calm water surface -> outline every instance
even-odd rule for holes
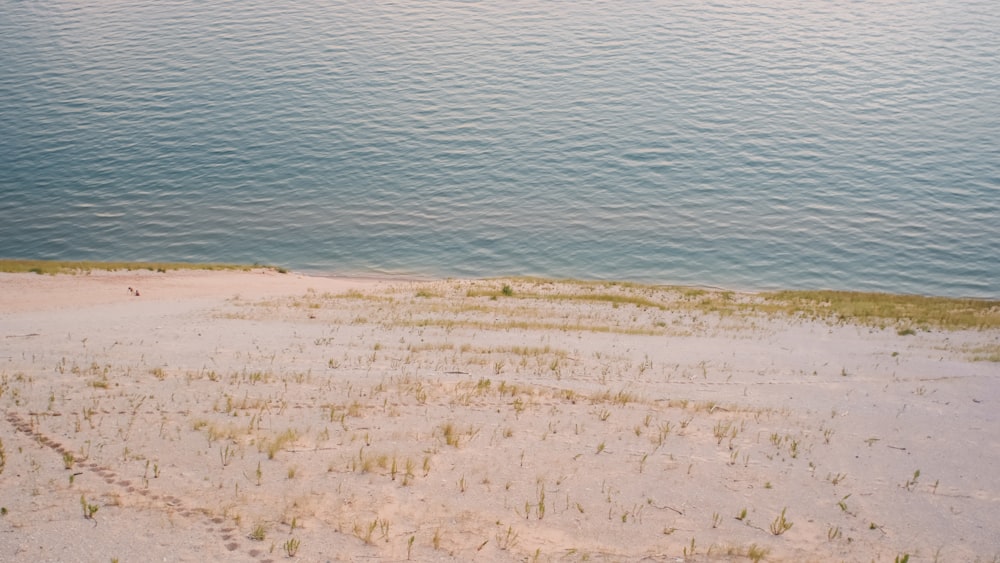
[[[939,0],[851,2],[553,1],[121,1],[99,3],[0,0],[0,257],[261,262],[316,272],[445,276],[537,275],[722,286],[736,289],[829,288],[1000,297],[1000,7],[992,0]]]

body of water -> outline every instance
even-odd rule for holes
[[[258,262],[323,273],[452,276],[531,275],[718,286],[736,289],[831,288],[1000,298],[1000,6],[992,0],[764,2],[643,1],[354,1],[192,0],[85,2],[0,0],[0,256],[63,259]]]

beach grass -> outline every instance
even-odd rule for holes
[[[674,286],[646,285],[629,282],[605,282],[570,280],[551,280],[539,278],[509,278],[513,286],[499,285],[504,280],[483,280],[498,284],[496,289],[480,286],[467,290],[467,296],[500,299],[531,299],[553,301],[573,301],[606,302],[614,306],[632,305],[637,307],[664,310],[685,310],[724,315],[761,313],[791,315],[884,327],[891,326],[912,335],[916,329],[975,330],[1000,328],[1000,300],[826,290],[793,290],[752,293]],[[511,287],[510,291],[502,291],[506,287]]]
[[[77,261],[38,260],[26,259],[0,259],[0,272],[13,273],[33,273],[50,275],[84,273],[96,270],[101,271],[130,270],[146,270],[164,272],[170,270],[249,270],[255,268],[266,268],[284,273],[284,269],[267,266],[213,263],[159,262]]]
[[[835,317],[841,320],[857,322],[864,324],[889,324],[905,327],[951,329],[987,329],[1000,327],[1000,301],[974,299],[841,291],[781,291],[761,295],[769,304],[791,314],[801,314],[820,317]]]

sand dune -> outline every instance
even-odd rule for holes
[[[66,276],[0,273],[0,438],[4,450],[0,487],[0,561],[235,561],[302,560],[699,561],[732,560],[891,561],[908,553],[911,561],[993,561],[1000,557],[1000,476],[1000,365],[976,354],[1000,346],[998,331],[923,331],[902,335],[894,328],[721,309],[700,302],[716,294],[612,284],[450,280],[414,281],[322,278],[262,270],[250,272],[119,272]]]

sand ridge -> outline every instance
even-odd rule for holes
[[[117,272],[70,276],[0,274],[0,429],[5,461],[0,478],[0,558],[13,561],[266,560],[440,560],[583,561],[689,560],[888,561],[908,553],[911,561],[990,561],[1000,555],[996,542],[1000,501],[997,362],[976,361],[968,351],[998,345],[996,331],[925,331],[903,336],[894,329],[746,312],[729,315],[695,307],[681,291],[640,287],[515,280],[368,280],[257,272]]]

